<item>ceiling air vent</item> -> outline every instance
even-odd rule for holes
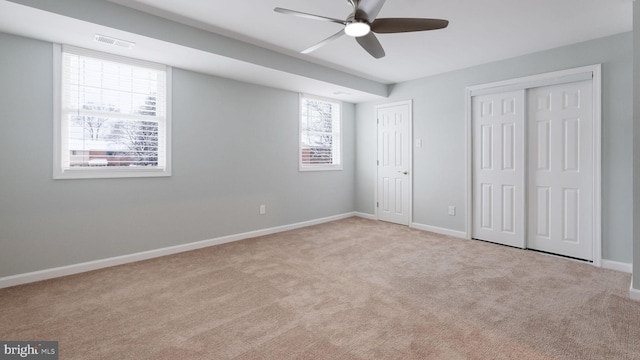
[[[94,40],[99,43],[107,45],[115,46],[124,48],[129,49],[133,48],[135,45],[135,43],[110,37],[102,35],[97,34],[95,35],[94,36]]]

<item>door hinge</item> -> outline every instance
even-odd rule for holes
[[[379,167],[379,160],[377,160],[377,164]]]
[[[376,207],[379,207],[379,202],[376,202]]]

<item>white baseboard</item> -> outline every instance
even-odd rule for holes
[[[627,273],[632,273],[632,264],[628,263],[624,263],[610,260],[602,259],[601,263],[601,267],[607,269],[614,270]]]
[[[640,301],[640,289],[637,289],[633,288],[633,276],[632,278],[629,293],[630,294],[630,298],[634,300]]]
[[[292,230],[343,219],[358,215],[355,213],[347,213],[339,215],[265,229],[253,231],[206,240],[125,255],[65,266],[48,269],[5,277],[0,278],[0,289],[13,286],[60,277],[130,263],[179,253],[227,243]]]
[[[354,212],[353,214],[358,217],[370,220],[377,220],[376,216],[372,214],[370,214],[359,212]]]
[[[467,239],[467,234],[464,232],[443,228],[432,226],[416,223],[412,223],[410,227],[420,230],[427,231],[439,234],[456,237],[458,238]]]

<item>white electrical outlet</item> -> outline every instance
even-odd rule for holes
[[[262,204],[264,205],[260,205],[259,210],[259,214],[262,215],[266,214],[266,205]]]
[[[451,216],[455,216],[456,211],[456,207],[454,206],[449,206],[448,209],[448,214]]]

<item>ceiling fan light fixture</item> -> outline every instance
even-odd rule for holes
[[[274,11],[280,13],[298,16],[298,17],[340,24],[344,27],[335,34],[304,50],[300,53],[307,54],[346,34],[354,38],[359,45],[375,59],[379,59],[385,56],[385,52],[375,34],[384,34],[413,32],[442,29],[448,27],[449,21],[440,19],[416,18],[376,18],[386,0],[347,0],[354,10],[343,20],[332,18],[276,7]]]
[[[348,23],[345,27],[345,30],[344,30],[347,35],[354,37],[361,37],[367,35],[371,30],[370,26],[367,22],[361,21],[356,21]]]

